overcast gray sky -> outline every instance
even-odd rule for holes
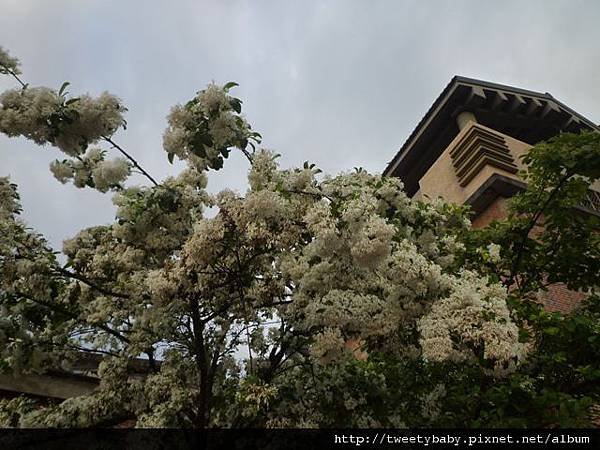
[[[359,165],[377,173],[382,170],[453,75],[457,74],[550,93],[596,123],[600,122],[600,2],[596,0],[482,1],[437,0],[351,1],[282,1],[18,0],[0,0],[0,44],[21,59],[24,77],[30,84],[59,87],[65,79],[72,83],[70,92],[97,94],[106,89],[122,98],[128,108],[128,129],[114,136],[155,176],[161,178],[174,171],[160,145],[169,106],[186,101],[212,80],[221,83],[233,80],[241,84],[234,92],[243,99],[246,118],[264,136],[264,146],[283,153],[282,164],[289,167],[310,159],[327,172],[339,172]],[[109,195],[59,184],[48,171],[48,163],[62,154],[50,147],[41,148],[25,140],[0,137],[0,176],[8,174],[19,184],[27,221],[60,248],[62,240],[86,226],[110,222],[115,214]],[[229,159],[224,171],[211,175],[209,189],[215,192],[226,186],[244,192],[247,165],[241,157]],[[15,86],[9,78],[0,78],[0,90]]]

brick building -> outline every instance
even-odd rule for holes
[[[463,77],[455,76],[441,93],[384,171],[384,175],[400,177],[410,197],[426,200],[441,197],[450,202],[470,205],[473,212],[472,222],[474,227],[482,227],[506,215],[506,200],[525,187],[517,172],[524,168],[520,158],[533,145],[563,132],[600,131],[599,127],[549,94],[537,92]],[[563,285],[557,284],[550,287],[542,300],[548,309],[568,311],[581,300],[583,295],[569,291]],[[581,208],[590,214],[600,214],[600,183],[595,183]]]

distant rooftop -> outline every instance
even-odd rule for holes
[[[577,132],[595,129],[600,131],[598,126],[547,93],[542,93],[455,75],[430,108],[384,171],[384,175],[399,177],[404,182],[407,193],[412,196],[419,190],[419,180],[459,132],[456,118],[461,112],[468,111],[475,115],[477,122],[532,145],[563,132]]]

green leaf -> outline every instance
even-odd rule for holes
[[[212,167],[216,170],[220,170],[223,166],[224,161],[222,157],[219,157],[213,162]]]
[[[65,89],[70,85],[70,82],[67,82],[67,81],[62,84],[60,89],[59,90],[58,94],[59,96],[63,96],[63,92],[66,95]]]
[[[550,335],[555,335],[559,333],[560,331],[561,330],[557,327],[548,327],[543,330],[545,334]]]
[[[168,153],[168,159],[169,163],[173,164],[174,154],[175,153]]]
[[[234,98],[230,100],[230,104],[233,110],[237,112],[238,114],[241,113],[241,100],[237,99],[238,98]]]
[[[227,91],[232,88],[235,87],[239,86],[239,84],[235,82],[227,82],[223,87],[224,90]]]

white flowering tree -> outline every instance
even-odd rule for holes
[[[49,168],[59,182],[111,193],[118,210],[113,224],[87,228],[63,243],[64,265],[45,239],[22,222],[17,186],[0,177],[0,370],[14,374],[69,370],[69,364],[87,352],[105,356],[97,371],[101,384],[92,394],[41,407],[21,398],[1,403],[0,420],[9,426],[77,426],[108,425],[132,417],[138,426],[322,426],[326,425],[393,426],[410,423],[416,413],[422,420],[439,416],[439,401],[445,394],[443,367],[467,366],[496,381],[515,371],[527,352],[506,303],[506,289],[456,262],[463,249],[456,236],[470,226],[461,209],[440,202],[424,203],[408,199],[399,180],[359,171],[324,177],[314,165],[281,170],[275,154],[258,147],[261,136],[252,130],[241,112],[241,101],[229,93],[236,84],[210,85],[186,104],[171,109],[163,142],[167,162],[177,158],[188,165],[182,172],[162,180],[155,179],[114,140],[115,133],[125,125],[123,103],[111,94],[70,96],[63,88],[30,87],[21,80],[18,61],[0,48],[0,73],[13,77],[20,85],[0,95],[0,132],[54,147],[63,154]],[[249,163],[247,192],[242,194],[227,190],[213,196],[206,193],[207,171],[220,169],[231,151],[243,152]],[[422,381],[420,391],[397,373],[426,365],[437,368],[439,377]],[[146,358],[149,371],[142,377],[130,376],[132,360]],[[142,187],[126,183],[131,172],[142,173],[149,182]],[[218,211],[212,218],[203,214],[207,206]],[[374,404],[387,396],[396,404]]]

